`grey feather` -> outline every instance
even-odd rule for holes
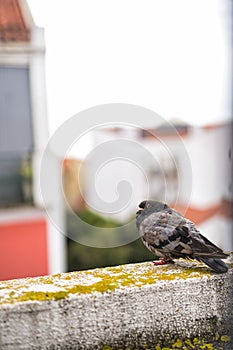
[[[225,273],[228,269],[227,265],[221,260],[227,257],[228,255],[202,235],[193,223],[171,208],[167,204],[156,201],[148,201],[140,202],[139,206],[140,210],[136,214],[136,224],[143,242],[148,249],[157,256],[169,259],[184,257],[182,258],[196,259],[203,262],[210,267],[217,273]]]

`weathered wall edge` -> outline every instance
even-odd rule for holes
[[[152,346],[158,349],[166,345],[172,348],[184,343],[188,350],[188,342],[193,345],[196,340],[196,347],[210,344],[214,350],[219,343],[224,349],[232,349],[233,300],[233,270],[229,269],[228,273],[220,275],[212,274],[209,269],[196,263],[189,263],[180,261],[173,266],[155,267],[151,262],[139,264],[134,264],[37,278],[0,282],[0,349],[102,349],[107,346],[116,349],[123,348],[138,349]]]

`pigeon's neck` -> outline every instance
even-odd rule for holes
[[[136,217],[136,225],[139,230],[139,227],[143,220],[151,214],[151,211],[147,210],[149,211],[143,210],[139,210],[141,211],[137,212]]]

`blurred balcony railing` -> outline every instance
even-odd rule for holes
[[[32,186],[33,182],[32,159],[32,155],[27,153],[23,155],[11,154],[7,154],[1,153],[0,156],[0,207],[9,207],[23,205],[33,205],[33,195]]]

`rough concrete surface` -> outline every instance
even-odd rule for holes
[[[154,267],[152,262],[127,265],[33,278],[5,281],[0,282],[0,349],[135,349],[233,349],[232,341],[233,307],[233,268],[229,269],[228,274],[216,275],[203,265],[196,263],[182,261],[170,266]]]

